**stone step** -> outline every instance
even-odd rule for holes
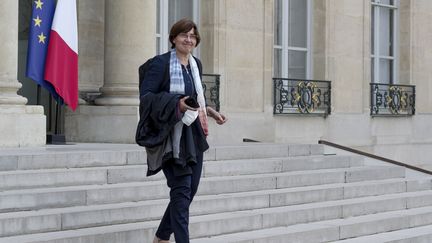
[[[131,243],[152,242],[155,230],[159,222],[155,221],[148,222],[144,222],[127,224],[123,224],[81,229],[45,233],[41,233],[0,238],[0,243],[68,243],[88,243],[92,242],[99,243]]]
[[[0,172],[0,190],[2,191],[18,189],[45,187],[58,187],[76,185],[108,184],[108,171],[114,169],[114,167],[100,167],[98,168],[78,168],[70,169],[28,170]]]
[[[247,144],[238,145],[222,146],[218,146],[211,148],[207,151],[206,158],[208,160],[221,160],[244,159],[264,158],[279,157],[292,157],[299,156],[318,155],[322,155],[324,152],[324,146],[319,144],[280,144],[251,143]],[[214,153],[214,159],[211,158]]]
[[[146,156],[145,149],[133,144],[78,144],[74,145],[60,145],[37,148],[0,149],[0,171],[17,170],[49,169],[60,168],[74,168],[104,166],[111,166],[141,164],[146,164]],[[214,146],[204,153],[204,160],[222,160],[247,159],[303,156],[323,154],[323,146],[316,144],[311,145],[305,144],[246,144],[230,146]]]
[[[224,213],[201,216],[196,216],[191,218],[190,232],[192,238],[198,238],[231,233],[262,229],[316,222],[317,224],[324,225],[328,222],[328,226],[339,226],[334,221],[342,218],[346,220],[357,218],[359,225],[365,222],[356,217],[367,215],[361,219],[367,219],[373,214],[378,214],[384,212],[398,211],[390,216],[387,222],[395,221],[393,216],[405,212],[407,201],[413,200],[417,200],[415,193],[407,193],[407,195],[389,195],[377,197],[344,200],[327,202],[323,202],[292,206],[242,211],[231,213]],[[398,221],[404,221],[408,219],[417,220],[426,224],[432,222],[432,208],[428,206],[426,219],[422,219],[425,213],[424,211],[420,210],[414,216],[408,215],[401,220],[399,217]],[[368,229],[376,228],[384,220],[380,217],[377,222],[369,223]],[[357,225],[348,226],[355,230]]]
[[[48,187],[58,187],[84,185],[95,185],[112,184],[122,182],[165,180],[163,173],[150,177],[146,177],[147,166],[143,165],[126,165],[124,166],[105,166],[86,168],[54,169],[28,170],[4,171],[0,172],[0,190],[3,191],[9,190]]]
[[[194,239],[191,239],[190,243],[262,243],[266,243],[270,242],[275,243],[289,243],[293,242],[298,243],[311,242],[315,243],[324,242],[333,242],[339,239],[339,227],[332,227],[315,224],[299,224],[286,227],[277,227],[265,229],[220,235],[218,236]]]
[[[432,239],[432,238],[423,238],[432,236],[432,231],[427,232],[420,228],[432,230],[431,226],[432,220],[432,207],[424,207],[418,208],[381,213],[371,215],[361,216],[317,222],[306,224],[301,224],[290,226],[276,227],[243,232],[220,235],[212,237],[193,239],[190,243],[242,242],[329,242],[349,243],[360,242],[393,242],[393,240],[403,240],[407,242],[421,242],[419,241],[411,241],[416,238]],[[381,232],[394,231],[389,233],[383,233]]]
[[[401,207],[397,201],[399,195],[387,195],[379,198],[374,197],[315,203],[295,206],[241,211],[230,213],[222,213],[191,217],[190,224],[190,230],[191,238],[201,238],[211,236],[224,237],[220,235],[240,232],[279,228],[294,225],[291,229],[301,227],[297,224],[308,223],[315,226],[311,230],[318,230],[320,226],[327,227],[328,231],[333,233],[329,236],[324,236],[333,240],[340,239],[339,235],[345,228],[346,233],[353,229],[354,234],[365,233],[364,229],[373,230],[400,229],[432,223],[432,207],[428,207],[413,209]],[[147,222],[133,223],[72,230],[6,237],[0,238],[0,242],[57,242],[54,240],[63,240],[60,242],[89,242],[96,237],[107,242],[150,242],[159,221],[149,221]],[[356,203],[359,211],[365,212],[364,208],[375,209],[368,210],[367,214],[377,213],[369,217],[347,214],[344,207],[350,207]],[[377,202],[394,211],[385,213],[375,212]],[[406,194],[404,198],[410,197],[414,200],[422,194],[426,194],[427,191]],[[384,222],[396,222],[389,226],[378,228]],[[369,202],[358,204],[360,199],[364,199]],[[199,239],[194,242],[204,242]],[[399,205],[392,208],[392,204]],[[308,235],[305,231],[302,235]],[[339,238],[333,238],[336,234]],[[279,238],[278,242],[285,238]],[[298,242],[306,242],[301,240]]]
[[[22,210],[31,210],[54,207],[65,207],[82,205],[101,204],[166,198],[168,195],[168,188],[165,184],[165,181],[151,181],[147,182],[121,183],[116,184],[90,185],[47,188],[41,188],[18,190],[13,190],[0,192],[0,212],[4,212]],[[361,167],[315,170],[317,171],[300,171],[252,175],[230,176],[202,178],[198,194],[202,195],[274,189],[337,183],[354,182],[375,179],[403,178],[405,171],[403,168],[394,166],[370,166],[366,167]]]
[[[367,235],[371,235],[390,231],[394,231],[414,227],[432,224],[432,208],[430,205],[426,207],[414,208],[409,208],[406,210],[394,211],[356,217],[319,222],[319,224],[329,226],[339,226],[339,235],[340,239],[345,239],[358,237]]]
[[[53,230],[63,230],[131,222],[161,219],[169,199],[161,199],[136,202],[130,202],[114,204],[79,206],[66,208],[46,209],[35,211],[30,211],[7,213],[0,214],[0,236],[45,232]],[[326,201],[331,201],[352,198],[354,191],[368,192],[369,196],[396,193],[407,192],[409,180],[391,179],[382,181],[373,181],[312,186],[308,187],[279,189],[228,194],[197,196],[194,201],[191,208],[191,215],[200,215],[225,212],[240,211],[263,208],[284,206]],[[364,192],[359,196],[366,196]]]
[[[279,158],[257,159],[228,160],[204,162],[203,173],[204,176],[222,176],[241,175],[263,173],[271,173],[292,171],[315,170],[321,169],[340,168],[363,166],[364,164],[363,158],[359,156],[335,155],[318,155],[313,156],[302,156]]]
[[[90,143],[88,148],[82,147],[69,149],[65,146],[63,150],[51,147],[51,149],[42,149],[34,150],[31,148],[23,148],[11,150],[0,150],[0,171],[17,170],[33,170],[44,169],[67,168],[95,167],[100,166],[117,166],[131,164],[146,164],[146,156],[144,150],[139,148],[138,146],[120,146],[120,148],[104,144],[101,148],[94,148]]]
[[[304,156],[281,158],[251,159],[228,160],[218,161],[205,161],[203,167],[202,177],[224,176],[243,175],[250,175],[266,173],[276,173],[292,171],[317,170],[322,169],[341,168],[358,167],[364,164],[361,157],[353,156]],[[131,166],[122,166],[108,171],[108,183],[119,183],[135,181],[159,180],[164,178],[163,173],[160,173],[154,176],[146,177],[146,173],[147,167]]]
[[[300,171],[277,173],[254,175],[214,177],[203,178],[199,191],[199,193],[207,195],[210,194],[216,194],[229,192],[248,191],[269,189],[298,187],[316,185],[362,181],[370,179],[376,179],[403,178],[405,174],[405,170],[403,168],[391,166],[373,166],[369,167],[360,167],[333,169],[328,169],[309,171]]]
[[[426,226],[414,227],[410,228],[396,231],[388,232],[372,235],[365,236],[356,238],[337,241],[334,243],[360,243],[369,242],[392,243],[427,243],[432,242],[432,225],[424,225]]]
[[[139,181],[145,181],[164,180],[164,174],[160,173],[154,176],[146,177],[147,165],[125,165],[123,166],[105,166],[86,168],[52,169],[28,170],[0,171],[0,191],[16,189],[62,186],[121,183]],[[345,168],[355,166],[361,166],[363,161],[354,156],[298,156],[300,157],[264,159],[233,160],[225,161],[208,161],[204,163],[203,173],[203,177],[213,176],[234,175],[242,175],[264,173],[272,173],[301,170],[312,170],[330,168]]]

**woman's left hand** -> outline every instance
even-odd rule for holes
[[[216,122],[216,123],[220,125],[224,124],[227,120],[227,118],[222,114],[218,112],[211,107],[207,107],[207,112],[208,116],[212,117]]]

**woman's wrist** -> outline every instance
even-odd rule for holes
[[[214,115],[214,110],[209,106],[206,107],[208,116],[213,117],[214,117],[215,113]]]

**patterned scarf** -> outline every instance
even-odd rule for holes
[[[197,100],[201,107],[196,111],[187,110],[184,115],[182,119],[182,123],[188,125],[188,126],[194,122],[197,117],[199,117],[201,125],[206,136],[208,135],[208,123],[205,102],[201,80],[199,73],[199,69],[195,60],[193,56],[189,54],[189,63],[191,67],[192,74],[196,92],[197,92]],[[177,57],[175,49],[172,49],[170,59],[170,93],[181,94],[185,94],[185,87],[181,65]],[[178,125],[175,129],[181,129],[182,126]]]
[[[184,83],[182,70],[181,65],[176,55],[176,53],[175,49],[171,49],[170,64],[170,93],[179,94],[184,94],[185,92],[185,87]]]

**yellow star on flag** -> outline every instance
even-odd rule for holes
[[[37,0],[36,2],[35,0],[36,8],[37,9],[39,9],[37,8],[42,9],[43,2],[40,1],[42,0]]]
[[[40,43],[44,43],[45,44],[46,35],[45,37],[43,33],[43,31],[39,36],[38,34],[39,42]]]
[[[42,18],[41,20],[38,15],[37,18],[33,19],[35,23],[34,27],[35,26],[37,26],[41,27]]]

